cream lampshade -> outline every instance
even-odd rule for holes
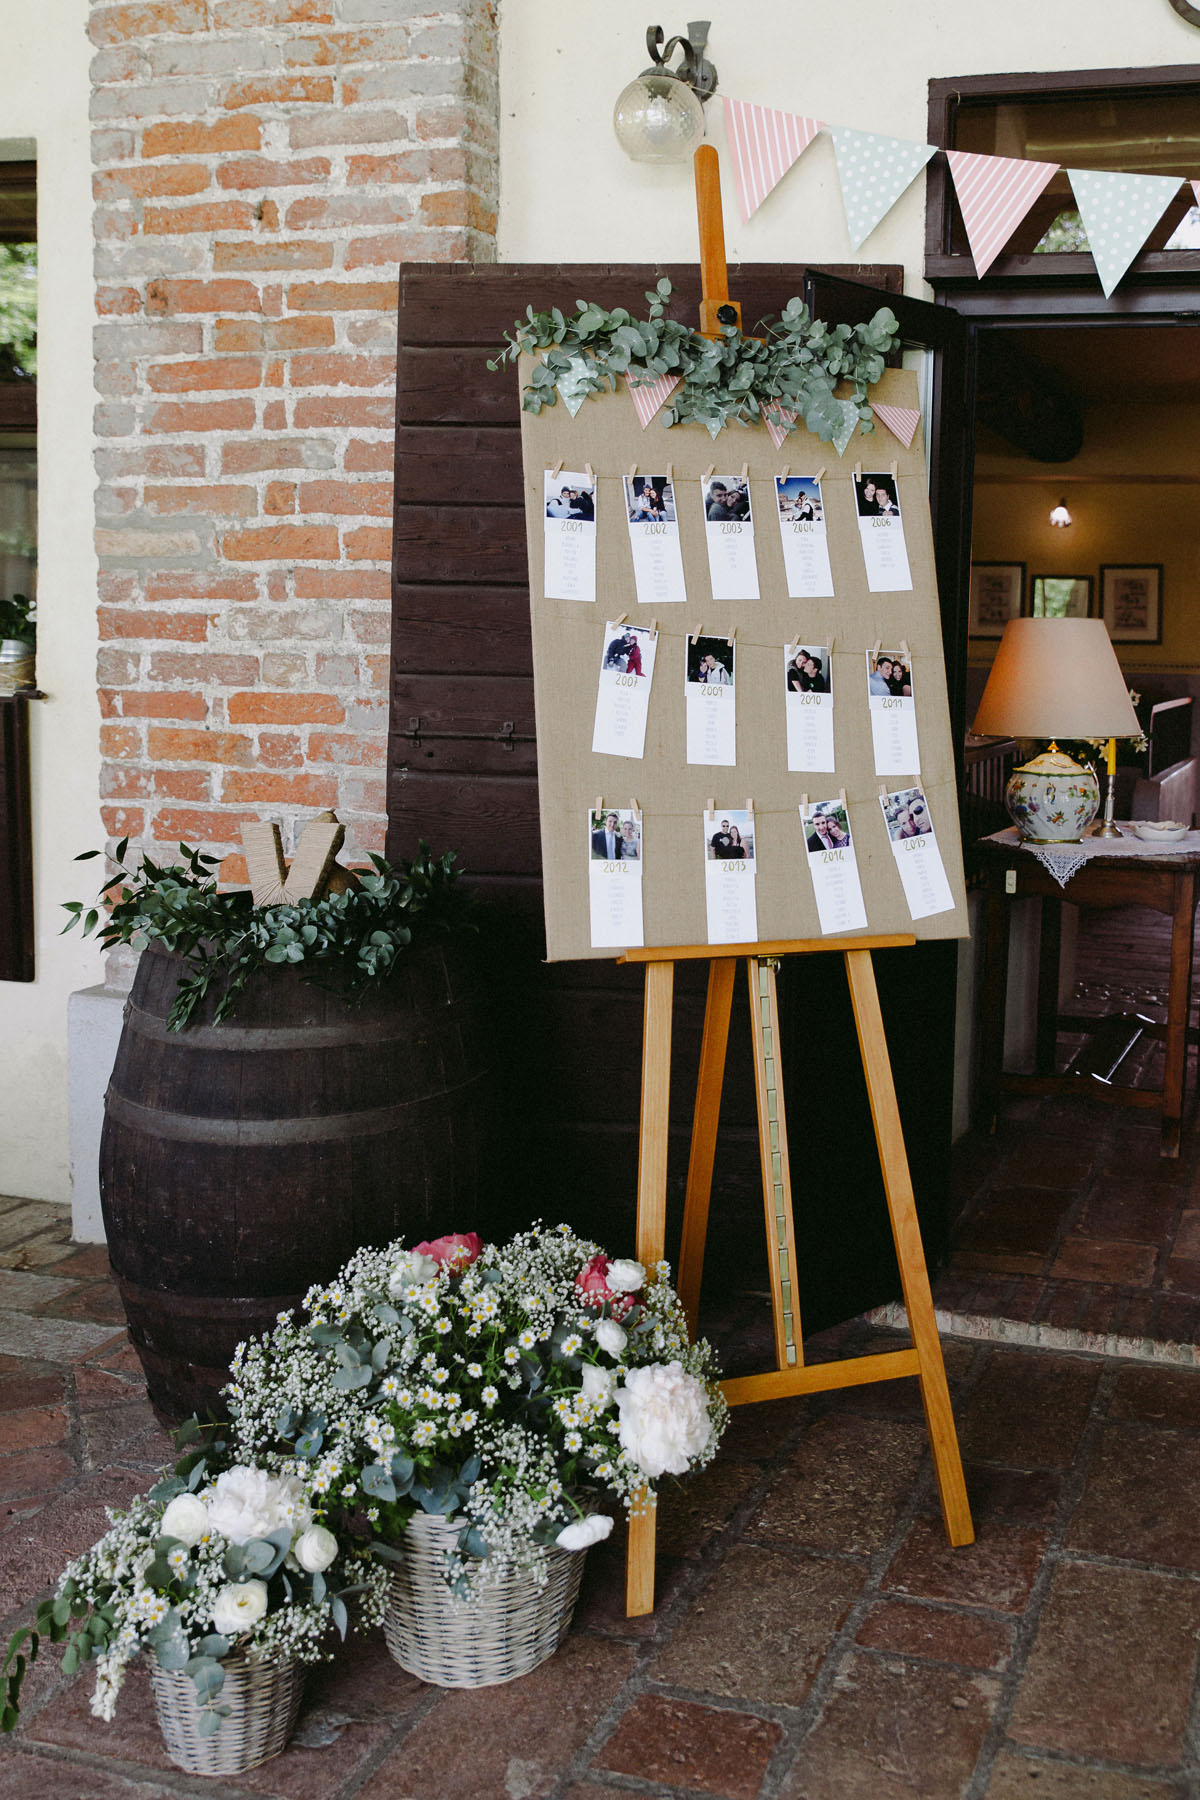
[[[1008,621],[972,728],[977,734],[1052,739],[1133,736],[1141,730],[1103,620],[1024,617]],[[1038,842],[1077,842],[1096,814],[1100,790],[1094,773],[1058,751],[1052,741],[1051,750],[1012,772],[1005,803],[1023,836]],[[1113,759],[1110,743],[1110,794]]]

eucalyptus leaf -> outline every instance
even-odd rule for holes
[[[195,1656],[186,1664],[186,1672],[191,1678],[196,1688],[197,1694],[202,1703],[207,1703],[214,1699],[224,1686],[225,1678],[225,1671],[219,1662],[207,1656]]]

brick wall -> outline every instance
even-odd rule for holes
[[[296,817],[337,806],[354,852],[383,847],[396,270],[402,260],[494,260],[497,177],[496,25],[490,0],[434,11],[413,0],[152,0],[92,7],[96,348],[102,811],[105,832],[163,850],[184,839],[224,853],[235,851],[247,817]]]

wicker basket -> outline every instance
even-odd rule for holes
[[[303,1691],[304,1668],[293,1659],[251,1659],[240,1653],[224,1660],[225,1679],[216,1703],[233,1709],[212,1735],[201,1735],[199,1727],[204,1710],[190,1675],[163,1669],[152,1654],[147,1659],[158,1720],[169,1757],[174,1764],[189,1773],[208,1776],[238,1774],[282,1752],[294,1729]]]
[[[547,1585],[539,1588],[524,1578],[512,1578],[485,1588],[469,1604],[455,1602],[443,1578],[443,1558],[459,1536],[461,1522],[418,1513],[407,1526],[404,1545],[405,1561],[392,1572],[383,1632],[391,1655],[404,1668],[425,1682],[443,1687],[470,1688],[501,1683],[523,1676],[556,1651],[567,1632],[577,1599],[585,1553],[550,1550]]]

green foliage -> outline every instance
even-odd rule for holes
[[[1075,253],[1088,251],[1090,247],[1088,237],[1077,209],[1068,208],[1058,214],[1034,248],[1034,254]]]
[[[494,371],[526,352],[539,356],[521,404],[531,414],[556,403],[563,383],[586,395],[615,390],[619,376],[679,374],[681,382],[661,416],[667,425],[702,422],[713,436],[728,423],[754,424],[773,402],[795,412],[809,431],[830,442],[843,422],[841,400],[834,402],[837,385],[846,381],[863,431],[874,429],[866,393],[883,373],[886,356],[898,346],[898,324],[892,311],[882,306],[867,324],[830,326],[813,319],[802,299],[792,298],[777,322],[761,321],[758,336],[746,336],[734,325],[712,340],[665,316],[672,285],[665,277],[647,294],[648,318],[638,321],[624,307],[609,311],[597,303],[581,301],[570,319],[557,308],[536,314],[531,306],[506,337],[506,348],[487,366]]]
[[[180,981],[167,1018],[171,1030],[184,1028],[216,978],[229,983],[213,1014],[217,1023],[233,1010],[238,996],[259,969],[302,964],[305,977],[334,988],[349,1001],[361,998],[371,984],[392,974],[412,940],[468,924],[469,900],[458,888],[455,853],[434,857],[423,840],[414,859],[395,868],[374,854],[371,867],[348,892],[286,904],[255,906],[248,891],[217,892],[217,859],[181,843],[182,864],[161,867],[147,857],[132,871],[123,864],[129,841],[124,839],[112,859],[118,871],[103,884],[95,907],[78,902],[63,903],[71,916],[64,931],[80,923],[85,936],[94,932],[105,949],[122,942],[141,950],[153,942],[183,958],[192,974]],[[75,859],[81,862],[101,854],[90,850]]]
[[[36,606],[25,594],[13,594],[9,600],[0,599],[0,639],[16,639],[32,642],[36,642]],[[0,550],[4,547],[0,540]]]
[[[0,378],[34,378],[37,372],[37,244],[0,244]]]

